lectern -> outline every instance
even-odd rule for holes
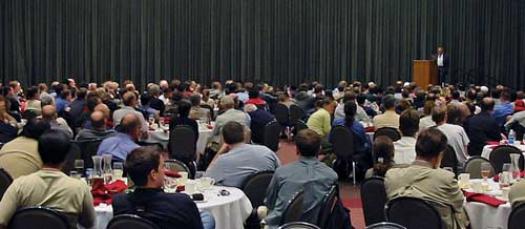
[[[438,80],[438,74],[437,65],[436,61],[432,60],[413,60],[413,67],[412,72],[413,80],[418,86],[422,88],[426,88],[429,84],[437,85],[439,83]]]

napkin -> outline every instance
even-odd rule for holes
[[[93,183],[93,186],[91,192],[92,193],[94,206],[98,206],[99,204],[104,203],[108,205],[111,205],[112,201],[112,196],[116,194],[124,192],[128,187],[122,180],[117,180],[109,184],[104,185],[103,182],[97,182]]]
[[[492,148],[497,146],[501,144],[500,143],[499,141],[487,141],[486,143],[488,146],[489,144],[491,148],[492,146]]]
[[[498,206],[506,203],[507,202],[488,195],[480,193],[470,192],[464,191],[464,194],[468,202],[476,202],[483,203],[489,205],[493,207],[498,207]]]
[[[365,128],[365,132],[374,132],[375,131],[375,127],[374,126],[370,126]]]
[[[165,168],[164,172],[167,177],[174,178],[179,178],[182,176],[176,171],[174,171],[166,169]]]

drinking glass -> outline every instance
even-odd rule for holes
[[[113,175],[115,179],[121,179],[123,176],[123,163],[121,162],[117,162],[113,163]]]
[[[76,171],[77,171],[80,176],[84,176],[84,160],[80,159],[78,159],[74,161],[74,167]]]
[[[499,179],[500,187],[506,187],[510,186],[511,177],[511,164],[509,163],[505,163],[502,168],[502,172]]]
[[[490,174],[491,168],[492,167],[490,163],[486,162],[482,162],[480,168],[481,166],[481,174],[483,178],[484,181],[486,182]]]

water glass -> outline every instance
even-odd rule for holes
[[[123,163],[121,162],[117,162],[113,163],[113,175],[115,179],[121,179],[123,176]]]

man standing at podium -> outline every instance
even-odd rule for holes
[[[435,60],[437,63],[438,69],[439,81],[441,84],[444,83],[448,74],[450,59],[448,55],[444,52],[444,48],[442,46],[438,46],[437,51],[437,53],[432,56],[432,60]]]

